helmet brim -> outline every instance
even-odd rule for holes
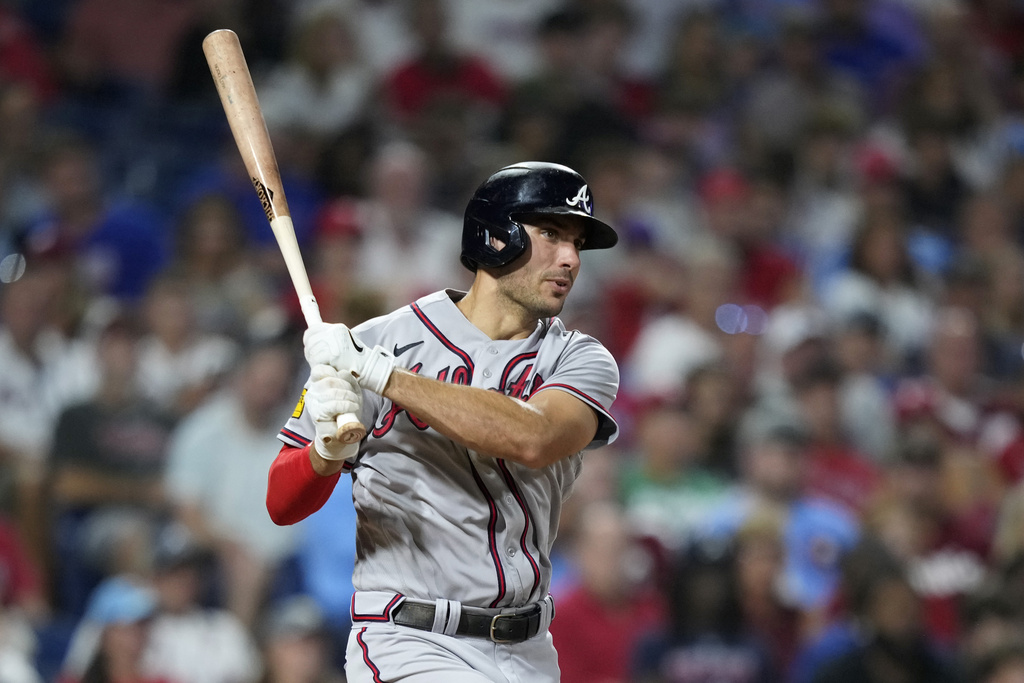
[[[546,215],[567,215],[578,216],[584,220],[585,238],[582,250],[614,248],[618,241],[618,236],[615,230],[609,225],[583,211],[570,207],[555,206],[547,208],[514,213],[510,215],[510,219],[520,223],[522,218],[529,216]]]

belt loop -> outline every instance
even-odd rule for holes
[[[435,611],[432,631],[436,633],[441,633],[450,636],[455,636],[460,622],[462,611],[462,607],[461,602],[452,600],[438,599],[435,602]]]
[[[449,617],[449,601],[441,598],[435,600],[434,616],[431,631],[435,633],[444,633]]]
[[[554,617],[555,611],[553,597],[549,594],[545,599],[540,602],[541,614],[539,632],[543,632],[548,629]]]

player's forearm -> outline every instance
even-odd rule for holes
[[[294,448],[285,446],[280,451],[269,472],[266,505],[271,518],[277,525],[290,525],[302,520],[320,509],[330,496],[339,479],[342,463],[336,463],[338,469],[323,475],[315,470],[310,453],[312,447]],[[334,466],[330,461],[322,461]]]
[[[554,431],[544,414],[527,403],[493,391],[443,382],[398,369],[392,375],[384,392],[385,396],[450,439],[482,454],[509,460],[531,467],[541,467],[557,461],[580,449],[554,443],[546,437]]]

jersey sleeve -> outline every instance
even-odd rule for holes
[[[619,382],[619,371],[614,358],[596,339],[579,333],[572,333],[572,337],[550,376],[546,378],[537,391],[558,390],[571,394],[593,408],[600,420],[594,439],[586,448],[595,448],[613,442],[618,434],[618,425],[609,410],[617,394]]]

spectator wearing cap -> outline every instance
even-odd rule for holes
[[[344,683],[344,677],[333,665],[330,652],[324,615],[313,599],[306,595],[298,594],[284,599],[271,607],[262,624],[260,636],[264,662],[264,673],[259,683]]]
[[[181,525],[170,525],[162,531],[157,540],[153,561],[152,583],[156,594],[157,610],[152,620],[149,645],[144,662],[144,669],[152,675],[179,682],[198,683],[255,683],[260,676],[259,653],[251,634],[235,615],[221,608],[204,606],[203,597],[211,582],[214,567],[213,558]]]
[[[364,242],[364,229],[361,223],[360,204],[353,198],[344,197],[327,202],[318,213],[313,236],[315,251],[310,270],[311,285],[324,320],[353,326],[385,312],[383,302],[385,296],[381,286],[372,281],[360,281],[357,277],[361,249]],[[303,318],[296,297],[289,296],[289,316],[297,322]]]
[[[730,243],[737,252],[740,264],[738,272],[740,276],[739,290],[745,303],[754,303],[767,310],[795,298],[800,286],[800,274],[795,262],[772,243],[776,236],[768,233],[779,226],[766,223],[763,216],[755,215],[754,195],[755,189],[750,179],[740,169],[725,167],[708,172],[699,182],[698,190],[702,205],[706,227],[710,233]]]
[[[143,672],[142,659],[149,640],[149,623],[157,608],[156,598],[151,588],[136,577],[129,575],[118,575],[107,578],[99,584],[90,596],[86,611],[73,636],[62,671],[58,679],[59,683],[169,683],[169,679],[149,676]]]
[[[785,555],[784,566],[779,585],[783,602],[802,613],[802,633],[811,634],[820,627],[838,586],[840,560],[859,538],[859,522],[844,509],[831,502],[805,493],[809,470],[808,435],[799,425],[789,422],[777,422],[759,428],[749,435],[742,453],[740,485],[732,499],[710,513],[700,536],[720,542],[730,542],[749,519],[763,514],[776,515],[781,521]]]
[[[797,378],[828,357],[831,339],[831,321],[821,309],[808,305],[784,305],[773,310],[763,326],[763,334],[753,338],[757,340],[756,355],[749,405],[739,418],[740,438],[751,431],[784,422],[793,423],[799,421],[799,411],[794,392],[794,384]]]

